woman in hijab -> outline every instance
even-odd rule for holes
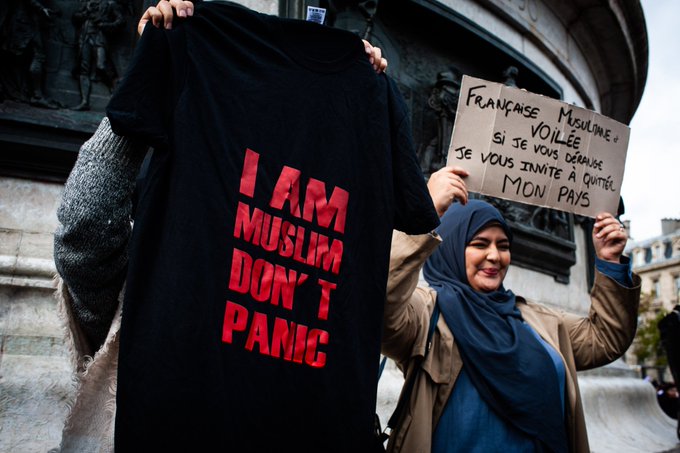
[[[501,213],[487,202],[469,199],[463,178],[468,173],[457,167],[446,167],[431,176],[428,185],[442,224],[430,235],[409,236],[395,231],[393,237],[382,352],[394,360],[409,380],[412,373],[416,374],[411,394],[389,438],[387,452],[423,453],[484,452],[590,452],[576,372],[608,364],[623,355],[635,336],[641,279],[631,272],[629,259],[622,255],[627,239],[625,229],[609,212],[596,216],[592,238],[597,257],[595,261],[596,272],[589,315],[582,317],[528,301],[504,287],[503,282],[511,261],[512,232]],[[427,340],[430,321],[439,311],[431,343]],[[427,286],[419,278],[421,269]]]

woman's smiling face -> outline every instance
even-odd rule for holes
[[[477,291],[486,293],[495,291],[501,286],[506,274],[511,260],[510,247],[510,242],[504,230],[499,225],[490,225],[478,231],[465,248],[465,257],[466,273],[470,286]]]

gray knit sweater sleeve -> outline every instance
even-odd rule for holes
[[[61,204],[57,210],[58,226],[54,236],[54,253],[56,268],[67,287],[72,299],[72,312],[88,339],[94,351],[104,342],[117,307],[118,296],[123,286],[127,270],[128,246],[132,228],[132,197],[138,173],[146,148],[133,144],[128,140],[113,133],[108,120],[105,116],[94,135],[81,147],[75,165],[65,185]]]

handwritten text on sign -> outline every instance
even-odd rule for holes
[[[603,211],[617,213],[630,130],[628,126],[594,112],[539,95],[485,80],[463,76],[455,123],[448,155],[448,165],[462,166],[471,173],[466,182],[468,190],[491,196],[552,208],[592,217]]]

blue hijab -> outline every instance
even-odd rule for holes
[[[456,341],[466,371],[485,402],[502,418],[536,441],[537,451],[567,452],[568,446],[557,373],[548,352],[524,323],[513,293],[502,286],[494,292],[482,293],[473,289],[468,282],[465,265],[465,248],[475,234],[491,223],[499,225],[512,241],[510,228],[498,210],[482,200],[469,200],[465,206],[455,202],[443,216],[437,231],[443,238],[443,242],[425,263],[423,270],[425,279],[437,292],[437,300],[442,314]]]

